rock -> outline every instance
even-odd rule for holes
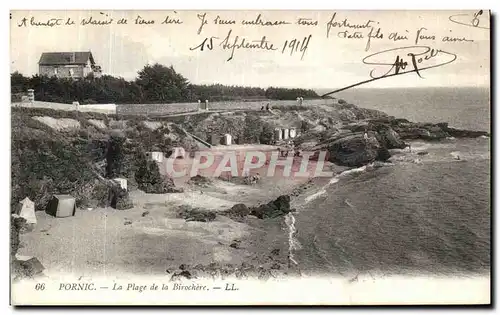
[[[412,126],[412,127],[400,129],[398,132],[403,139],[413,139],[432,140],[436,140],[443,139],[449,136],[448,134],[440,129],[433,128],[420,126]]]
[[[429,152],[425,151],[416,152],[418,153],[416,154],[421,156],[429,154]]]
[[[133,203],[129,196],[128,191],[116,185],[110,190],[110,195],[111,193],[110,200],[111,198],[110,206],[118,210],[125,210],[133,208]]]
[[[261,219],[273,218],[287,214],[290,210],[290,196],[286,195],[282,195],[275,200],[263,205],[258,206],[251,209],[251,214]]]
[[[148,215],[149,213],[149,211],[146,211],[142,213],[142,217],[144,217]]]
[[[240,249],[240,245],[241,241],[239,240],[233,240],[231,244],[229,246],[236,249]]]
[[[273,202],[276,208],[280,210],[285,213],[291,212],[290,211],[290,196],[286,195],[281,195],[283,196],[280,196]]]
[[[192,208],[188,206],[181,206],[181,208],[179,212],[178,213],[178,217],[185,219],[188,223],[190,221],[209,222],[215,220],[216,216],[214,212],[203,210],[196,208]]]
[[[274,263],[269,267],[272,269],[279,270],[281,268],[280,264],[279,264],[275,262],[276,263]]]
[[[171,278],[172,281],[181,279],[183,276],[183,278],[192,279],[193,277],[193,276],[189,271],[185,270],[182,271],[178,273],[174,273]]]
[[[128,219],[127,218],[124,222],[124,225],[131,225],[132,223],[132,221]]]
[[[200,175],[196,175],[196,176],[190,178],[187,184],[191,185],[202,186],[200,187],[205,187],[209,186],[212,182],[211,180],[205,177]]]
[[[239,220],[250,214],[251,210],[244,204],[240,203],[235,205],[228,210],[225,211],[220,214],[225,215],[234,220]]]
[[[34,257],[30,259],[25,261],[20,261],[20,265],[24,270],[24,274],[29,277],[33,277],[42,273],[45,268],[37,258]]]
[[[490,136],[488,132],[480,131],[463,130],[452,128],[448,128],[447,126],[444,130],[450,135],[454,137],[469,138],[486,137]]]
[[[386,147],[382,146],[377,139],[377,134],[374,132],[368,132],[365,139],[365,133],[359,132],[346,135],[332,142],[323,145],[318,148],[321,150],[328,150],[329,161],[340,165],[354,167],[359,167],[373,162],[376,160],[380,160],[384,161],[391,157]]]
[[[406,143],[400,138],[399,134],[389,127],[385,128],[381,128],[378,132],[382,139],[384,145],[386,149],[403,149],[406,147]]]
[[[373,131],[375,136],[382,146],[388,149],[402,149],[406,147],[406,143],[401,139],[399,135],[391,126],[391,119],[387,118],[382,118],[368,121],[363,121],[348,125],[345,127],[355,133]]]
[[[448,123],[415,123],[402,119],[396,119],[391,121],[391,126],[399,135],[401,139],[411,139],[434,140],[440,140],[448,137],[467,138],[474,138],[482,136],[487,136],[488,132],[480,131],[462,130],[448,127]]]

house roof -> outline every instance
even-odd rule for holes
[[[86,64],[90,60],[91,64],[94,64],[94,59],[91,52],[46,52],[41,55],[39,62],[39,65],[82,65]]]

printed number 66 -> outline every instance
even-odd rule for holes
[[[45,284],[43,283],[37,283],[35,286],[35,290],[44,290],[45,288]]]

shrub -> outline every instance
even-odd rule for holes
[[[121,174],[121,168],[123,163],[124,157],[122,148],[126,139],[121,133],[113,132],[110,136],[108,143],[106,155],[107,166],[106,169],[106,174],[107,178],[118,178]]]
[[[156,162],[150,159],[148,159],[144,153],[138,154],[137,164],[138,162],[137,168],[135,174],[135,179],[137,183],[139,189],[147,193],[162,194],[160,193],[178,192],[179,190],[175,189],[174,183],[172,179],[166,176],[161,175],[158,166]]]
[[[303,111],[308,110],[311,108],[306,106],[300,105],[275,105],[271,108],[273,109],[283,111]]]
[[[118,210],[125,210],[133,208],[133,202],[130,200],[129,195],[127,191],[118,186],[113,186],[111,189],[110,206]]]

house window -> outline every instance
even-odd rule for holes
[[[74,75],[74,70],[73,69],[69,69],[69,73],[72,78]]]

